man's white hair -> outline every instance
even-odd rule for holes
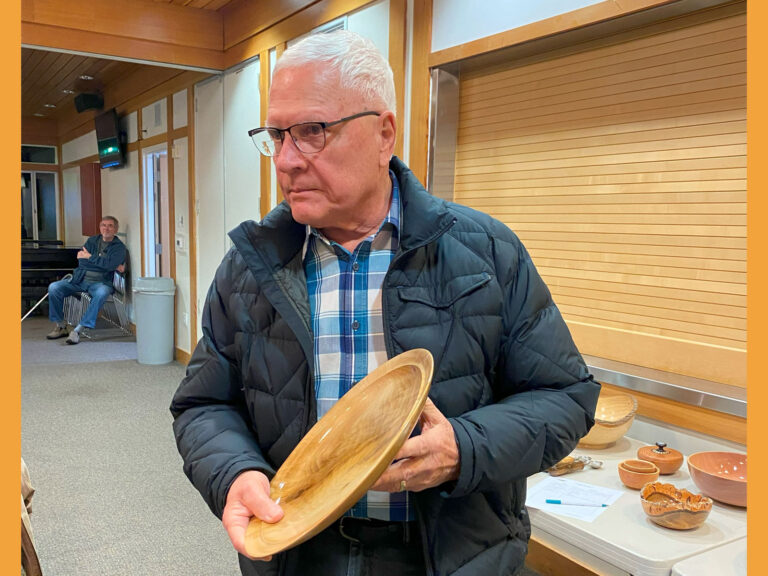
[[[328,75],[337,75],[340,86],[358,93],[371,110],[382,112],[382,106],[396,114],[396,100],[393,73],[389,64],[371,40],[349,30],[338,30],[333,32],[313,34],[287,49],[276,62],[273,75],[282,69],[317,63],[325,64],[321,72]]]

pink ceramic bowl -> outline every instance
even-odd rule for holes
[[[696,453],[688,456],[688,468],[692,479],[701,492],[714,499],[724,503],[742,507],[747,507],[747,455],[733,452],[721,452],[709,451]]]

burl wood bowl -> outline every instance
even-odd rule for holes
[[[629,459],[621,462],[618,466],[618,474],[623,484],[629,488],[638,490],[644,487],[648,483],[658,480],[659,474],[659,469],[655,464],[642,460]]]
[[[695,494],[683,489],[678,489],[672,484],[667,484],[659,482],[653,482],[645,486],[641,493],[641,501],[644,511],[653,522],[664,527],[680,530],[686,530],[698,527],[707,519],[712,507],[712,500],[706,496]]]
[[[692,479],[698,488],[706,495],[716,500],[724,503],[742,507],[747,507],[747,456],[741,453],[729,452],[706,451],[692,454],[688,456],[688,468]]]
[[[644,460],[654,463],[659,469],[661,475],[667,475],[672,474],[678,470],[681,466],[683,461],[683,456],[680,451],[667,447],[666,443],[661,442],[657,442],[655,446],[644,446],[638,449],[637,454],[638,459]]]
[[[278,522],[271,524],[252,518],[247,529],[245,546],[248,554],[256,558],[266,557],[301,543],[326,528],[361,498],[392,461],[402,445],[412,432],[426,401],[433,373],[433,359],[428,350],[416,349],[398,355],[381,365],[353,387],[313,426],[288,457],[270,482],[270,497],[282,507],[285,516]]]
[[[633,422],[637,408],[637,402],[633,396],[619,392],[603,389],[598,399],[595,416],[595,424],[585,437],[580,440],[578,447],[596,449],[610,447],[625,434]]]

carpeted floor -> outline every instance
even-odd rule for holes
[[[85,340],[76,346],[65,345],[64,340],[48,341],[43,337],[51,327],[45,319],[31,317],[22,324],[22,454],[28,466],[36,492],[33,500],[32,527],[45,576],[181,575],[198,576],[238,576],[236,555],[221,524],[211,513],[183,474],[181,460],[175,448],[168,405],[173,392],[184,375],[184,368],[176,363],[163,366],[147,366],[136,363],[136,343],[127,339],[93,342]]]

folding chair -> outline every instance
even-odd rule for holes
[[[113,337],[132,336],[126,305],[126,275],[114,271],[113,282],[114,292],[105,301],[99,313],[99,319],[104,321],[110,326],[105,328],[97,327],[84,330],[80,335],[95,340]],[[76,326],[91,304],[91,297],[86,291],[70,296],[64,299],[64,318],[69,325]]]

